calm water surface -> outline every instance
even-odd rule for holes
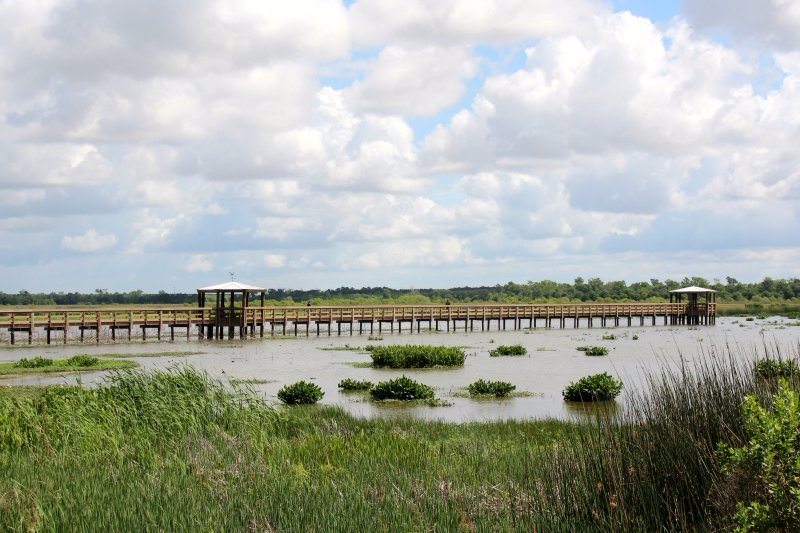
[[[622,379],[628,390],[642,383],[642,372],[665,365],[675,367],[683,362],[691,363],[714,349],[726,351],[726,344],[740,357],[750,357],[754,349],[766,341],[788,351],[800,344],[800,329],[796,320],[771,317],[764,320],[747,321],[743,318],[718,318],[716,326],[700,326],[696,329],[680,326],[663,326],[471,332],[383,334],[383,341],[369,341],[366,335],[254,340],[223,342],[175,342],[72,346],[53,346],[0,350],[0,360],[11,361],[33,356],[68,357],[75,354],[130,353],[200,350],[203,354],[184,357],[132,357],[144,368],[164,368],[185,362],[223,379],[258,379],[270,382],[252,386],[268,399],[277,402],[276,394],[281,386],[300,380],[312,380],[326,393],[321,403],[337,405],[358,416],[402,416],[459,421],[582,416],[583,408],[562,401],[561,390],[570,382],[586,375],[605,371]],[[464,367],[455,369],[403,370],[360,368],[352,364],[370,362],[369,354],[346,350],[324,350],[331,347],[362,347],[368,344],[424,344],[462,346],[468,355]],[[336,387],[340,379],[348,377],[376,382],[405,375],[434,387],[438,396],[454,404],[448,407],[408,406],[385,406],[365,401],[365,395],[340,393]],[[480,378],[508,381],[533,395],[502,400],[475,400],[458,396],[467,385]],[[36,385],[76,382],[76,375],[3,379],[0,383]],[[500,344],[519,344],[526,346],[529,354],[523,357],[489,357],[489,351]],[[589,357],[575,349],[583,345],[604,345],[611,353],[604,357]],[[81,373],[80,382],[89,385],[102,381],[106,373]],[[602,340],[602,335],[616,334],[617,340]],[[624,391],[617,403],[624,404],[626,396]]]

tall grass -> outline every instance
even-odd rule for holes
[[[422,368],[438,366],[463,366],[466,356],[464,350],[457,347],[420,345],[391,345],[387,346],[374,346],[370,352],[374,367],[407,368]]]
[[[175,368],[168,372],[123,371],[94,391],[69,386],[38,391],[0,388],[0,530],[278,530],[282,531],[425,530],[638,530],[649,531],[722,529],[728,526],[735,499],[747,500],[747,487],[719,470],[714,451],[720,441],[739,446],[745,438],[741,420],[741,402],[747,393],[767,399],[774,383],[753,377],[753,361],[728,351],[711,352],[675,372],[666,369],[648,376],[642,390],[629,392],[625,414],[583,425],[557,421],[499,422],[456,424],[398,419],[362,420],[329,407],[282,409],[268,405],[248,388],[231,388],[191,368]],[[768,357],[778,358],[774,348],[764,347]]]

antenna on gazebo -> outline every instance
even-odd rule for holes
[[[235,280],[235,273],[231,271],[228,272],[229,274],[232,282],[233,281]]]

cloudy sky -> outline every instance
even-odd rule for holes
[[[0,290],[189,290],[230,278],[274,287],[321,288],[344,286],[442,287],[546,279],[569,281],[578,276],[635,281],[690,275],[758,280],[765,276],[797,277],[800,252],[800,5],[797,0],[402,0],[170,0],[0,0]]]

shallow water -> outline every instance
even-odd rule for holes
[[[185,362],[223,379],[258,379],[270,382],[251,386],[274,402],[280,386],[300,380],[312,380],[326,393],[321,403],[337,405],[358,416],[404,416],[460,422],[464,421],[585,416],[591,409],[562,401],[561,391],[568,383],[586,375],[605,371],[622,379],[628,390],[642,383],[643,370],[690,363],[714,348],[724,350],[728,344],[739,357],[751,357],[753,349],[767,342],[787,350],[800,344],[800,328],[796,321],[774,317],[754,321],[719,317],[716,326],[700,326],[693,330],[685,326],[662,326],[505,331],[383,334],[383,341],[369,341],[366,335],[357,336],[261,339],[244,341],[174,342],[71,346],[43,346],[0,350],[0,360],[11,361],[34,356],[67,357],[75,354],[130,353],[181,351],[200,351],[204,354],[181,357],[132,357],[144,368],[163,368]],[[362,347],[368,344],[423,344],[463,346],[468,355],[464,367],[451,369],[415,369],[397,370],[354,367],[352,363],[369,363],[369,354],[346,350],[324,351],[324,347]],[[366,401],[363,394],[338,392],[337,384],[342,378],[368,379],[375,382],[404,375],[435,387],[438,396],[454,404],[446,407],[382,405]],[[508,381],[533,395],[499,400],[475,400],[458,396],[460,389],[481,378]],[[38,385],[80,382],[88,386],[103,380],[105,372],[63,376],[40,376],[0,380],[0,383]],[[529,355],[521,357],[490,357],[488,351],[501,344],[523,344]],[[611,351],[607,357],[589,357],[575,349],[583,345],[604,345]],[[614,333],[616,340],[602,340],[602,336]],[[627,396],[624,390],[617,403],[623,405]]]

